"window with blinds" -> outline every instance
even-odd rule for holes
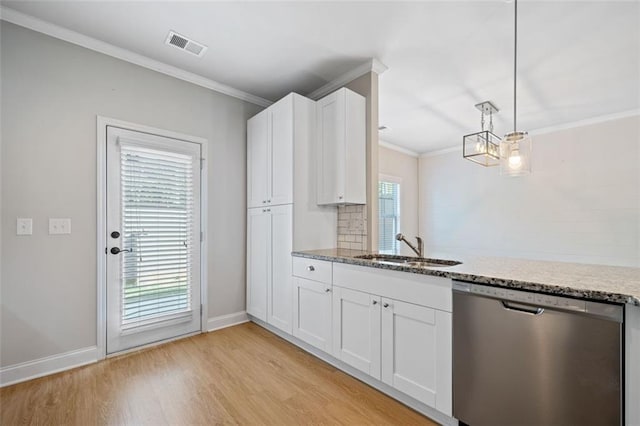
[[[123,330],[183,315],[192,310],[191,289],[192,244],[194,244],[193,189],[194,170],[191,156],[175,153],[122,144],[121,149],[121,215],[123,246],[121,276],[121,325]]]
[[[399,251],[399,243],[394,237],[399,231],[400,212],[399,199],[400,183],[381,181],[379,183],[379,219],[378,252],[388,254],[397,254]]]

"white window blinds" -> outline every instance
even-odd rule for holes
[[[379,186],[379,245],[378,249],[380,253],[395,254],[399,252],[398,242],[394,237],[399,231],[399,216],[400,212],[399,205],[399,196],[400,184],[392,182],[380,181]]]
[[[122,329],[129,328],[167,319],[191,311],[192,248],[194,244],[193,191],[194,177],[193,160],[191,156],[130,145],[122,143],[121,148],[121,211],[123,246],[121,298]]]

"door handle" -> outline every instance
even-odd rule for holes
[[[110,249],[111,254],[117,255],[118,254],[124,252],[132,252],[132,249],[128,249],[122,250],[118,247],[114,247]]]
[[[544,312],[544,308],[536,307],[531,307],[526,305],[516,304],[503,300],[501,302],[504,308],[504,309],[523,313],[531,315],[539,315]]]

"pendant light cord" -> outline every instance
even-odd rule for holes
[[[517,28],[518,24],[517,15],[518,4],[518,0],[514,0],[514,34],[515,32],[514,41],[514,75],[513,88],[514,98],[513,103],[514,113],[513,111],[514,117],[513,121],[514,125],[514,131],[515,133],[517,128],[516,121],[516,109],[517,89],[516,85],[517,73],[517,42],[518,32]]]

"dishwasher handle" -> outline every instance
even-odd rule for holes
[[[512,302],[503,300],[501,300],[504,309],[518,312],[536,316],[540,315],[544,312],[544,308],[538,307],[534,307],[522,304]]]

